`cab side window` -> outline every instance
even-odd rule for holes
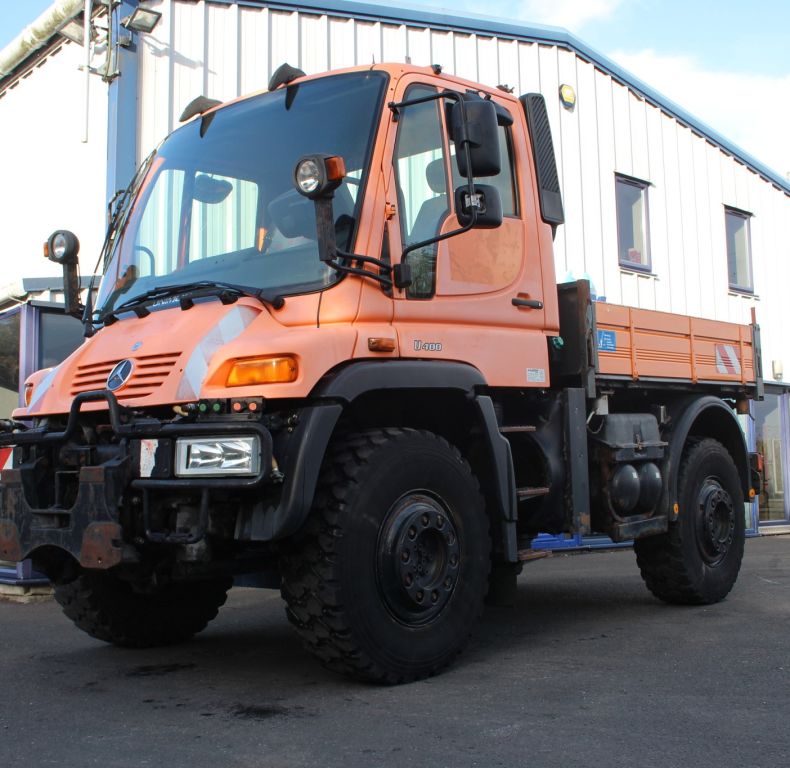
[[[395,176],[399,201],[401,236],[404,247],[418,243],[437,236],[449,212],[449,200],[445,153],[439,99],[406,107],[402,109],[395,151]],[[435,291],[437,243],[432,243],[409,252],[406,259],[412,270],[412,284],[407,290],[407,298],[431,298]],[[436,90],[427,86],[417,85],[409,87],[404,95],[406,100],[433,94]]]

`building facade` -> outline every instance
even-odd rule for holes
[[[12,222],[2,230],[3,280],[43,275],[53,267],[39,257],[40,243],[52,228],[69,227],[81,236],[83,270],[89,271],[100,249],[107,199],[130,180],[135,166],[175,126],[184,107],[197,95],[224,100],[265,88],[272,71],[286,60],[309,74],[377,61],[405,61],[419,65],[440,64],[446,72],[491,85],[504,84],[519,93],[542,92],[547,100],[567,218],[555,241],[557,280],[589,277],[598,296],[617,303],[748,324],[754,310],[762,328],[763,368],[766,378],[782,382],[785,361],[790,368],[790,342],[783,330],[783,290],[790,268],[790,183],[562,29],[519,25],[481,17],[462,17],[337,0],[269,3],[262,0],[151,0],[142,4],[162,15],[150,33],[128,31],[121,23],[139,3],[125,0],[108,15],[107,3],[96,1],[93,10],[97,38],[90,52],[56,31],[27,57],[4,71],[0,54],[0,151],[15,172],[0,185],[0,201]],[[790,505],[783,492],[783,478],[790,469],[788,396],[777,386],[743,423],[751,442],[765,457],[765,484],[751,524],[766,529],[790,525]],[[77,70],[88,55],[100,77]]]

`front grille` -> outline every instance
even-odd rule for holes
[[[164,381],[179,357],[179,352],[147,355],[132,358],[134,365],[131,377],[127,384],[115,393],[119,401],[151,395]],[[71,386],[70,394],[74,396],[82,392],[105,389],[108,376],[112,370],[122,359],[113,360],[79,366]]]

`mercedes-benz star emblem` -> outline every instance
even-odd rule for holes
[[[126,383],[130,377],[133,369],[133,364],[132,360],[126,359],[118,363],[112,370],[108,376],[106,384],[108,390],[115,391],[122,387]]]

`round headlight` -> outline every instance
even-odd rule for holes
[[[59,261],[63,259],[66,254],[68,246],[64,234],[60,232],[53,237],[53,255]]]
[[[311,159],[306,159],[299,164],[296,171],[296,180],[299,187],[302,192],[309,195],[317,190],[321,182],[321,170],[315,160]]]
[[[45,253],[50,260],[60,264],[76,264],[79,250],[79,242],[76,236],[71,232],[67,230],[58,230],[51,235],[47,242]]]

